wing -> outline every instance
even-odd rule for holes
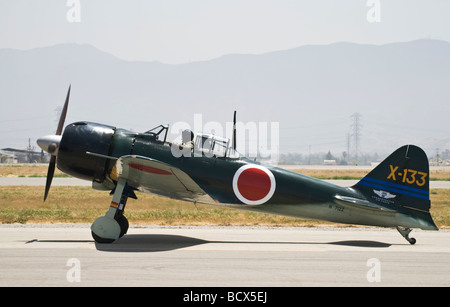
[[[123,156],[117,160],[111,176],[114,179],[120,177],[125,178],[129,186],[137,189],[143,192],[156,194],[176,199],[212,204],[216,204],[214,200],[200,188],[198,184],[187,174],[178,168],[172,166],[163,162],[146,157],[130,155],[131,156]]]

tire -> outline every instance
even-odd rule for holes
[[[100,244],[107,243],[111,243],[115,241],[114,239],[107,239],[100,237],[97,235],[92,231],[91,230],[91,234],[94,239],[96,243],[102,243]]]
[[[119,237],[119,238],[123,237],[124,234],[126,234],[129,227],[129,223],[126,217],[122,215],[117,219],[117,221],[119,224],[121,231]]]

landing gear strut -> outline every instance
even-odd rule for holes
[[[410,238],[409,235],[412,230],[413,229],[409,228],[397,226],[396,228],[401,235],[412,245],[414,245],[416,243],[416,239],[414,238]]]
[[[110,207],[105,216],[100,217],[95,220],[91,227],[91,232],[92,236],[97,243],[111,243],[120,238],[127,232],[129,224],[125,216],[123,215],[125,207],[129,194],[130,193],[123,193],[126,186],[126,180],[119,178]]]

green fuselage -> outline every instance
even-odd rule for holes
[[[147,157],[170,165],[181,170],[190,176],[214,201],[208,203],[216,205],[301,218],[317,219],[339,223],[358,224],[388,227],[394,227],[400,224],[410,227],[417,227],[426,229],[432,227],[399,212],[376,210],[350,205],[346,202],[342,202],[336,199],[337,195],[354,199],[365,199],[363,195],[350,187],[346,188],[277,167],[265,166],[272,173],[276,183],[276,188],[271,198],[262,204],[256,205],[246,204],[239,200],[233,188],[233,179],[236,173],[242,166],[250,164],[255,165],[260,164],[243,157],[223,157],[200,155],[192,150],[180,157],[175,157],[172,152],[173,144],[156,140],[153,135],[137,134],[126,130],[116,129],[110,151],[110,156],[119,157],[126,155],[133,155]],[[111,172],[114,162],[110,161],[107,172]],[[145,191],[145,187],[135,187]]]

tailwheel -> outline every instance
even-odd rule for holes
[[[416,243],[416,239],[414,238],[410,238],[409,235],[412,230],[413,229],[409,228],[397,226],[396,228],[401,235],[412,245],[414,245]]]

